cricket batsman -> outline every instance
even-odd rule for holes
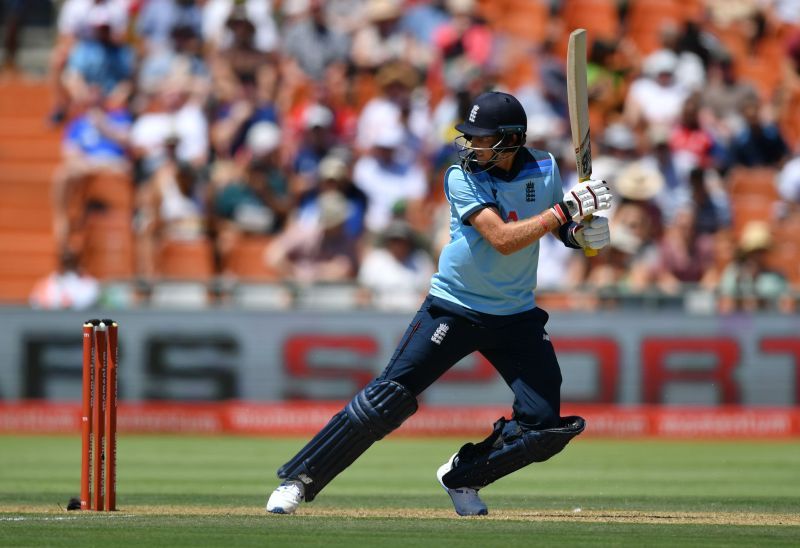
[[[444,176],[444,188],[450,207],[450,241],[443,250],[427,296],[406,331],[385,370],[353,398],[304,448],[277,471],[282,482],[268,499],[266,510],[278,514],[293,514],[302,501],[312,501],[324,487],[372,445],[397,428],[417,410],[417,397],[457,362],[474,351],[484,354],[514,393],[511,418],[500,418],[485,441],[465,444],[438,469],[436,477],[453,502],[456,513],[463,516],[485,515],[489,512],[478,490],[531,463],[545,461],[559,452],[586,427],[583,417],[560,417],[561,371],[545,326],[549,315],[535,304],[539,240],[551,231],[568,247],[600,249],[609,244],[608,220],[598,216],[581,225],[581,219],[610,207],[612,196],[605,181],[590,179],[579,183],[563,196],[560,176],[552,153],[526,148],[527,115],[518,100],[507,93],[489,92],[476,97],[466,121],[457,125],[460,163],[449,168]]]

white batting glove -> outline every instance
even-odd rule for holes
[[[583,248],[588,248],[598,250],[610,244],[610,232],[607,218],[601,217],[594,217],[583,224],[576,226],[573,233],[574,240]]]
[[[571,219],[579,221],[583,218],[596,212],[609,209],[611,205],[612,195],[606,181],[589,179],[578,183],[564,195],[564,201],[552,208],[554,212],[563,225]]]

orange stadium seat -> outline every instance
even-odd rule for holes
[[[779,199],[776,183],[777,170],[773,168],[752,168],[736,167],[728,176],[728,186],[733,199],[747,199],[750,197],[762,198],[774,201]]]
[[[130,215],[125,212],[106,212],[91,215],[88,219],[80,236],[81,243],[77,246],[81,251],[82,266],[91,274],[100,279],[123,279],[132,277],[134,273],[134,236],[132,230]]]
[[[753,84],[756,88],[762,101],[768,101],[772,99],[782,76],[780,63],[770,59],[756,56],[751,56],[747,57],[734,59],[736,74],[740,80]]]
[[[738,238],[746,224],[751,221],[763,221],[770,222],[772,218],[774,200],[760,196],[744,195],[742,196],[732,196],[732,216],[734,231]]]
[[[198,239],[200,240],[184,241],[168,240],[162,243],[158,253],[156,268],[159,274],[164,278],[185,280],[208,281],[214,275],[214,264],[212,243],[207,239]]]
[[[116,209],[123,211],[132,212],[133,208],[133,182],[131,177],[125,173],[110,171],[102,171],[88,175],[85,179],[85,193],[84,200],[92,200],[104,204],[107,208]]]
[[[665,23],[670,22],[680,24],[687,18],[681,3],[677,0],[633,0],[630,4],[630,9],[627,22],[627,35],[636,45],[642,54],[649,54],[660,47],[660,31]]]
[[[550,22],[547,4],[541,0],[506,0],[505,5],[506,9],[501,14],[494,27],[497,31],[511,36],[527,43],[540,43],[545,36],[547,26]]]
[[[612,0],[568,0],[564,5],[562,16],[567,33],[577,28],[585,28],[588,33],[588,42],[587,47],[591,48],[592,40],[599,37],[606,38],[617,38],[619,33],[619,20],[616,2]]]
[[[235,276],[240,279],[251,281],[276,281],[280,279],[279,273],[265,265],[264,251],[272,240],[270,236],[245,236],[238,239],[231,250],[224,256],[222,267],[224,272]]]

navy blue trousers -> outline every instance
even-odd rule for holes
[[[546,312],[537,308],[520,314],[501,316],[479,313],[429,295],[411,322],[380,379],[398,382],[417,396],[460,360],[475,351],[480,352],[497,370],[514,394],[513,417],[524,428],[536,430],[555,427],[559,425],[561,373],[553,348],[545,329],[548,316]]]

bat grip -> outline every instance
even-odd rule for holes
[[[584,256],[589,257],[593,257],[597,255],[599,251],[596,249],[586,247],[583,249],[584,255]],[[587,223],[592,220],[593,216],[590,214],[582,219],[582,223]]]

